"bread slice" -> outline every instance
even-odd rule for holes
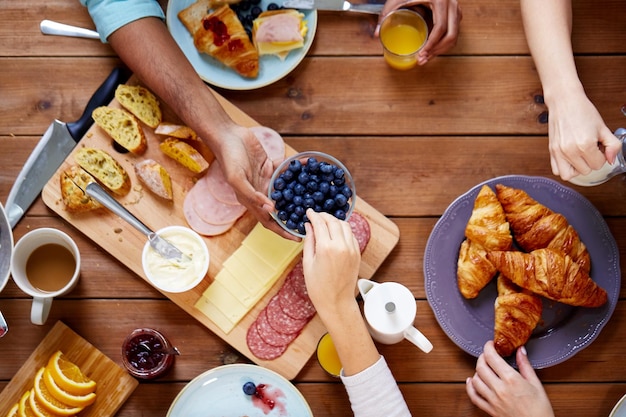
[[[123,109],[102,106],[95,109],[92,113],[92,117],[96,123],[120,145],[124,148],[133,153],[139,155],[143,154],[147,148],[147,140],[143,131],[137,119],[130,113]]]
[[[131,183],[130,178],[124,168],[110,155],[105,151],[100,149],[84,147],[80,149],[74,154],[74,158],[78,165],[93,176],[104,186],[112,192],[118,195],[123,196],[129,193],[131,188]]]
[[[96,182],[94,177],[77,165],[73,165],[62,171],[60,177],[60,184],[62,200],[68,212],[75,213],[85,212],[101,208],[103,206],[98,202],[85,193],[86,186],[92,182]]]
[[[198,138],[196,132],[188,126],[175,124],[166,122],[161,122],[155,129],[155,134],[174,137],[179,139],[188,140],[197,140]]]
[[[147,88],[137,85],[132,86],[121,84],[116,88],[115,97],[122,106],[141,121],[152,128],[156,128],[162,120],[162,114],[159,101]]]
[[[165,168],[157,162],[151,159],[146,159],[135,164],[134,166],[135,172],[139,180],[152,192],[163,199],[171,201],[173,200],[173,195],[171,179]]]
[[[262,13],[253,21],[253,42],[260,56],[265,55],[276,55],[281,59],[285,59],[290,51],[304,47],[304,40],[308,30],[306,22],[304,19],[304,14],[294,9],[280,9],[278,10],[270,10]]]
[[[160,150],[166,155],[187,168],[194,173],[198,174],[203,172],[209,167],[209,163],[206,160],[196,149],[187,143],[172,137],[169,137],[160,144]]]
[[[208,54],[246,78],[258,78],[259,66],[259,55],[237,15],[227,4],[207,13],[210,8],[210,0],[199,0],[178,13],[178,17],[193,37],[195,47],[202,53]]]

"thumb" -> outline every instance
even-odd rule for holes
[[[521,375],[528,381],[534,384],[541,384],[541,383],[536,374],[534,369],[531,364],[528,358],[526,348],[523,346],[517,350],[516,357],[517,364]]]
[[[617,137],[611,133],[612,134],[601,137],[601,142],[605,149],[605,155],[608,162],[612,164],[619,153],[620,154],[622,151],[622,141]],[[626,139],[626,136],[622,136],[622,138]]]

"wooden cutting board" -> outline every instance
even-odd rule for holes
[[[85,375],[96,381],[96,401],[81,412],[81,417],[100,416],[114,416],[118,410],[138,385],[138,381],[112,360],[60,321],[58,321],[49,332],[0,394],[0,416],[6,415],[10,409],[21,397],[24,392],[32,388],[35,375],[40,368],[46,365],[49,359],[56,351],[61,350],[68,359],[79,366]]]
[[[94,124],[73,152],[82,147],[94,147],[106,150],[124,166],[131,178],[133,186],[129,195],[118,199],[127,209],[153,230],[172,225],[188,226],[183,213],[183,198],[194,182],[194,177],[188,170],[162,154],[158,146],[159,139],[150,128],[143,126],[148,142],[148,149],[142,157],[114,151],[111,138],[102,130]],[[293,379],[306,363],[314,352],[319,339],[326,331],[320,319],[316,315],[282,356],[272,361],[263,361],[253,356],[246,346],[246,333],[249,326],[280,287],[291,267],[286,270],[274,286],[229,334],[225,334],[194,305],[220,270],[224,261],[234,252],[257,222],[250,213],[246,213],[228,232],[219,236],[205,238],[210,254],[210,264],[208,278],[192,290],[182,293],[163,293],[170,299],[254,362],[277,372],[289,379]],[[146,240],[144,236],[117,216],[106,210],[75,215],[67,212],[61,199],[59,180],[60,172],[74,163],[72,152],[41,192],[45,204],[124,264],[147,282],[141,263],[141,253]],[[396,225],[367,203],[357,197],[355,209],[368,219],[371,229],[371,239],[362,257],[360,277],[370,278],[399,241],[399,230]],[[166,202],[142,188],[133,170],[133,164],[147,158],[151,158],[159,162],[169,171],[173,184],[174,202]],[[225,99],[214,92],[216,97],[233,120],[245,126],[254,126],[259,124]],[[162,105],[163,121],[179,123],[178,119],[170,109]],[[213,156],[207,147],[196,144],[207,160],[212,161]],[[297,151],[287,146],[286,154],[291,155]],[[109,106],[120,107],[115,99]],[[291,266],[301,258],[297,257]]]

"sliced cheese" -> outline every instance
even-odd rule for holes
[[[259,223],[258,223],[243,241],[242,245],[248,248],[252,251],[261,259],[279,271],[284,271],[294,258],[301,252],[303,243],[282,238]]]
[[[236,325],[216,306],[210,300],[203,296],[198,300],[194,306],[218,326],[224,333],[228,334]]]
[[[253,40],[259,55],[276,55],[283,59],[288,55],[291,50],[298,49],[303,47],[308,28],[303,14],[294,9],[283,9],[263,12],[253,21]]]
[[[229,272],[240,284],[248,288],[253,293],[258,293],[265,285],[265,280],[262,281],[260,277],[251,269],[246,265],[242,263],[234,256],[236,252],[223,263],[223,268]]]
[[[226,269],[222,269],[216,276],[215,280],[220,282],[223,285],[243,303],[246,307],[250,308],[254,306],[258,300],[259,291],[254,292],[240,283],[240,281],[234,277],[230,271]]]
[[[219,309],[230,322],[236,325],[247,313],[249,309],[219,281],[213,281],[202,295]]]

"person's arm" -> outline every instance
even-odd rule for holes
[[[310,208],[307,212],[310,223],[305,223],[306,233],[303,250],[303,267],[308,294],[333,341],[342,366],[342,379],[346,387],[356,417],[375,416],[397,417],[410,416],[407,406],[391,373],[384,360],[379,353],[367,329],[355,297],[356,284],[360,263],[360,253],[359,246],[348,223],[337,219],[326,213],[316,213]]]
[[[484,345],[484,350],[477,360],[476,371],[473,377],[469,377],[466,382],[466,390],[472,403],[493,417],[554,417],[554,413],[548,397],[528,358],[524,347],[519,348],[516,354],[516,359],[519,369],[519,373],[514,369],[496,352],[493,341],[489,341]]]
[[[431,9],[433,21],[433,27],[424,46],[418,53],[418,64],[423,65],[433,58],[446,52],[451,49],[456,45],[462,16],[461,10],[457,0],[387,0],[379,16],[378,25],[375,31],[375,36],[379,36],[380,23],[384,17],[392,11],[401,8],[409,8],[412,6],[422,5]]]
[[[171,107],[184,123],[194,130],[207,145],[221,164],[229,184],[234,188],[238,198],[265,227],[289,239],[296,239],[279,227],[270,215],[273,205],[266,192],[273,171],[281,161],[271,161],[256,136],[248,129],[233,121],[198,75],[170,34],[163,20],[148,9],[149,3],[157,3],[144,1],[146,17],[141,17],[142,10],[135,10],[135,20],[128,22],[122,21],[119,28],[106,17],[108,8],[117,7],[117,3],[104,0],[84,0],[94,18],[99,31],[102,26],[111,32],[106,39],[122,60],[142,82]]]
[[[521,0],[521,9],[526,38],[542,84],[545,102],[549,109],[549,135],[552,172],[565,180],[580,174],[587,174],[593,169],[599,169],[606,161],[613,162],[622,145],[606,125],[596,108],[587,97],[577,72],[571,40],[572,24],[572,11],[571,0],[556,0],[547,2],[540,0]]]

